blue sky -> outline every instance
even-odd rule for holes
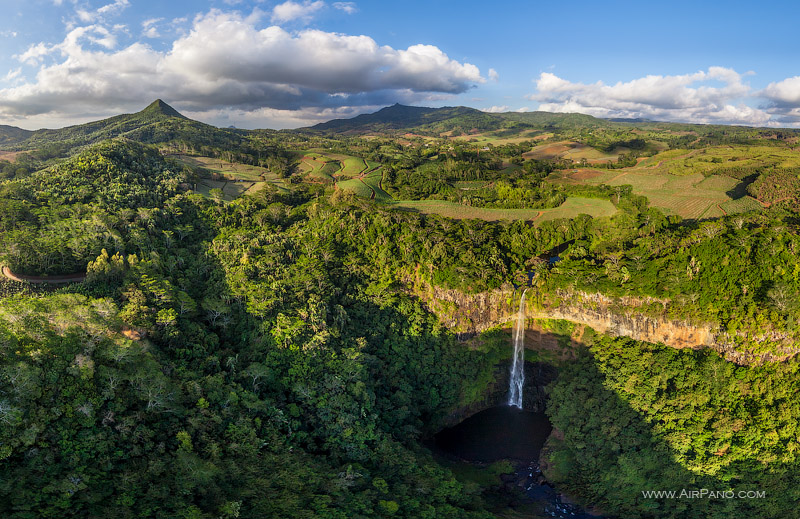
[[[397,102],[429,106],[464,105],[490,111],[537,110],[587,113],[602,117],[644,117],[658,120],[796,127],[800,122],[800,73],[797,7],[789,3],[674,1],[667,3],[625,2],[535,2],[367,1],[291,0],[287,1],[199,0],[1,0],[4,15],[0,21],[0,123],[28,128],[57,127],[139,109],[159,97],[193,118],[223,126],[278,128],[305,126],[336,117],[348,117]]]

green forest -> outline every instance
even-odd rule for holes
[[[800,350],[800,166],[793,154],[794,131],[673,124],[610,122],[576,114],[490,114],[464,109],[386,108],[389,112],[292,131],[218,129],[186,118],[159,100],[141,112],[66,129],[3,133],[0,148],[16,155],[0,164],[0,265],[24,281],[0,280],[0,516],[16,519],[53,518],[498,518],[534,517],[519,511],[523,496],[502,491],[499,479],[474,479],[440,461],[426,443],[456,411],[477,407],[511,354],[510,318],[465,331],[446,324],[460,308],[478,315],[482,309],[457,305],[495,293],[510,309],[519,306],[520,287],[529,287],[530,307],[541,313],[569,304],[597,312],[601,297],[618,316],[638,315],[712,329],[716,346],[679,349],[571,324],[548,324],[566,350],[556,357],[533,347],[528,356],[552,366],[559,374],[546,388],[546,411],[554,428],[541,463],[548,482],[606,518],[785,518],[800,499],[800,381],[797,354]],[[683,206],[651,197],[640,179],[667,179],[718,193],[720,205],[740,209],[688,218]],[[766,491],[764,499],[696,500],[648,499],[641,492],[681,488]],[[460,208],[461,217],[421,212],[408,203],[423,201]],[[566,211],[576,198],[612,208],[610,216]],[[476,217],[476,210],[532,210],[532,218]],[[772,149],[773,163],[754,166],[747,161],[750,147]],[[542,147],[557,146],[592,156],[557,155]],[[64,275],[86,275],[80,283],[46,283]],[[213,173],[186,157],[217,161]],[[431,293],[448,293],[454,302],[431,303]],[[611,172],[622,181],[591,181]],[[687,193],[683,205],[705,197]]]

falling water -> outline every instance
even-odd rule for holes
[[[517,407],[521,409],[523,404],[524,366],[524,342],[525,320],[525,294],[526,290],[522,292],[517,322],[514,333],[514,348],[509,390],[509,405]]]

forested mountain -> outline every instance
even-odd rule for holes
[[[581,114],[556,114],[545,112],[513,113],[494,114],[462,106],[456,107],[432,108],[408,106],[396,104],[370,114],[364,114],[348,119],[336,119],[309,127],[313,130],[344,134],[360,134],[374,132],[398,131],[409,132],[452,132],[489,131],[503,129],[514,129],[518,130],[550,127],[595,126],[607,125],[605,121]]]
[[[6,125],[0,125],[0,146],[10,145],[27,139],[33,132],[12,126]]]
[[[186,118],[159,98],[141,111],[133,114],[125,114],[89,123],[54,130],[46,129],[29,132],[22,130],[15,133],[2,132],[14,137],[5,143],[1,142],[7,149],[28,150],[54,146],[63,150],[91,144],[116,137],[124,137],[131,140],[144,143],[161,143],[171,141],[182,141],[199,145],[203,144],[234,148],[245,143],[243,132],[231,129],[222,129]]]

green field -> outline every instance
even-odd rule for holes
[[[525,158],[541,160],[546,159],[567,159],[578,161],[585,159],[591,163],[609,162],[617,160],[620,154],[629,152],[630,150],[626,148],[617,148],[610,152],[604,152],[578,142],[568,141],[559,141],[561,142],[548,143],[535,147],[530,151],[523,155]]]
[[[364,172],[367,168],[367,167],[363,159],[356,157],[348,157],[341,162],[342,165],[340,173],[342,176],[349,177],[353,177],[358,176]]]
[[[393,198],[380,187],[383,171],[380,169],[371,171],[367,176],[363,178],[364,183],[371,188],[375,195],[375,200],[382,201],[389,201]]]
[[[287,191],[287,187],[283,179],[265,168],[237,163],[233,163],[210,157],[182,155],[173,155],[172,157],[192,168],[200,168],[200,176],[197,180],[194,191],[208,197],[211,189],[222,189],[225,200],[231,201],[245,194],[255,193],[266,185],[271,184],[281,191]]]
[[[268,182],[226,181],[218,181],[207,179],[201,179],[197,182],[195,191],[205,196],[210,196],[211,189],[221,189],[223,193],[223,199],[227,201],[231,201],[245,194],[251,194],[256,192],[265,186]],[[279,189],[285,189],[280,186]]]
[[[644,168],[640,166],[618,170],[589,170],[585,169],[561,171],[552,174],[547,178],[550,182],[570,185],[583,184],[618,186],[631,185],[635,194],[647,197],[652,206],[663,210],[669,214],[675,214],[687,219],[706,218],[725,215],[718,205],[733,201],[729,193],[741,182],[726,176],[720,175],[704,176],[701,172],[686,173],[682,175],[673,175],[660,168]]]
[[[372,188],[366,184],[360,179],[350,179],[348,180],[341,181],[336,184],[339,189],[351,192],[362,198],[372,199],[374,194]]]
[[[365,176],[341,181],[336,184],[339,189],[352,192],[361,197],[381,201],[389,201],[393,198],[380,187],[382,176],[382,171],[377,169]]]
[[[617,210],[610,201],[600,199],[576,197],[570,197],[560,207],[549,209],[503,209],[470,207],[451,202],[433,200],[403,201],[396,202],[393,206],[399,208],[426,214],[436,214],[455,219],[480,219],[489,221],[508,220],[531,220],[537,223],[544,221],[562,218],[574,218],[581,214],[587,214],[593,217],[600,217],[613,215]]]
[[[759,211],[763,209],[763,205],[753,198],[749,196],[744,197],[736,200],[733,200],[720,204],[721,209],[727,214],[734,214],[752,211]]]
[[[178,155],[172,155],[172,157],[189,166],[202,168],[230,180],[244,180],[256,182],[265,179],[273,178],[277,179],[277,176],[272,173],[267,169],[262,167],[245,164],[229,162],[216,158],[200,156]]]
[[[328,173],[322,170],[328,165],[328,161],[317,156],[317,154],[307,154],[300,161],[300,170],[307,176],[318,179],[329,181],[334,181],[333,177]],[[335,171],[339,169],[338,161],[332,170]]]
[[[783,168],[800,167],[800,155],[791,149],[768,146],[716,146],[694,150],[679,149],[666,151],[648,158],[640,163],[637,167],[650,167],[662,173],[668,173],[674,175],[684,175],[698,173],[709,175],[717,173],[724,174],[732,169],[766,166],[772,166]]]

